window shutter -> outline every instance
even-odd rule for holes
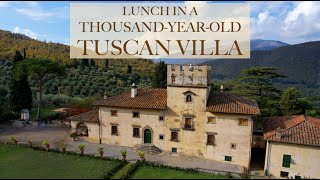
[[[292,155],[283,155],[283,162],[282,167],[285,167],[290,168],[291,156]]]

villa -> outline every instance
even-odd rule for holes
[[[286,116],[265,118],[264,137],[267,142],[266,149],[265,168],[266,174],[271,174],[277,178],[305,179],[318,178],[320,177],[320,173],[319,169],[320,165],[320,119],[300,115],[298,116]]]
[[[253,123],[252,117],[260,114],[259,108],[255,101],[225,93],[222,88],[219,92],[210,91],[209,80],[210,82],[210,67],[206,65],[167,65],[167,88],[163,89],[140,89],[134,83],[131,88],[131,92],[127,92],[100,100],[94,103],[97,109],[86,113],[70,117],[72,130],[86,136],[87,141],[92,142],[123,146],[131,147],[150,151],[150,153],[159,153],[163,151],[183,154],[213,160],[235,164],[243,167],[245,172],[250,166]]]

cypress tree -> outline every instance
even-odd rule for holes
[[[127,74],[131,74],[132,70],[132,69],[131,65],[128,65],[127,68]]]
[[[153,81],[152,86],[155,88],[165,88],[167,83],[167,67],[164,61],[160,61],[156,66],[155,71],[153,77]]]
[[[109,60],[107,58],[105,61],[105,68],[108,69],[109,67]]]
[[[10,91],[10,105],[11,109],[15,112],[19,112],[23,109],[28,109],[30,110],[32,106],[32,92],[28,82],[28,77],[25,72],[21,73],[22,75],[17,78],[18,79],[13,78],[13,74],[16,69],[16,64],[21,61],[22,61],[24,57],[23,57],[19,51],[16,51],[16,53],[14,57],[14,63],[11,74]]]
[[[24,47],[23,52],[23,59],[26,59],[26,55],[27,57],[26,53],[26,49]]]

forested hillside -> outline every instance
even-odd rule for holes
[[[305,95],[310,96],[315,96],[320,94],[320,44],[319,40],[314,42],[310,42],[294,45],[290,45],[267,51],[255,51],[251,52],[251,57],[249,61],[249,59],[217,60],[210,61],[204,63],[211,65],[212,69],[212,79],[217,80],[223,81],[233,79],[239,76],[242,70],[247,68],[254,67],[273,67],[277,68],[279,73],[285,75],[287,78],[282,78],[275,83],[282,89],[291,86],[299,88]]]
[[[80,65],[82,60],[71,60],[69,57],[69,46],[63,44],[57,43],[39,41],[31,38],[22,34],[13,33],[6,31],[0,30],[0,60],[6,60],[12,61],[15,53],[18,49],[22,54],[25,48],[27,58],[46,59],[57,61],[68,65],[73,64],[77,61]],[[144,75],[149,76],[153,66],[154,65],[152,60],[132,59],[118,59],[114,60],[110,59],[109,63],[113,65],[110,68],[116,69],[122,72],[126,72],[127,65],[131,65],[134,70],[144,76]],[[95,64],[103,68],[105,67],[105,60],[101,59],[95,60]]]
[[[22,54],[26,54],[26,61],[29,59],[46,59],[60,62],[60,64],[65,65],[67,74],[64,76],[50,80],[45,83],[44,98],[44,103],[47,107],[49,105],[60,106],[67,105],[74,101],[83,99],[87,97],[102,98],[105,92],[108,97],[130,89],[132,83],[136,83],[141,87],[150,87],[152,75],[155,69],[155,64],[152,60],[142,59],[88,59],[78,60],[69,58],[69,46],[57,43],[45,42],[35,40],[23,35],[0,30],[0,90],[0,105],[9,105],[9,84],[11,80],[11,69],[16,51],[20,51]],[[35,104],[38,90],[38,85],[36,80],[29,77],[29,83],[31,87]]]

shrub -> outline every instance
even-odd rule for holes
[[[2,121],[6,121],[16,119],[19,117],[17,114],[9,111],[5,111],[1,113],[0,114],[0,123]]]
[[[124,161],[126,161],[127,152],[124,148],[124,150],[121,150],[120,153],[123,158]]]
[[[82,155],[84,154],[84,150],[86,146],[86,145],[81,144],[78,146],[81,152],[81,156]]]
[[[61,146],[62,152],[65,152],[67,147],[67,144],[66,143],[62,143]]]
[[[145,152],[143,151],[138,151],[137,154],[140,158],[140,159],[142,162],[145,161]]]
[[[45,139],[42,143],[42,145],[44,145],[47,149],[49,152],[50,145],[48,141],[46,140]]]
[[[32,149],[33,145],[32,141],[28,140],[29,147],[31,147]]]
[[[103,147],[99,147],[98,150],[100,157],[103,157],[104,152],[104,148]]]
[[[10,140],[14,142],[14,144],[16,144],[17,146],[18,142],[14,136],[12,136],[11,135]]]
[[[76,132],[72,132],[70,135],[71,139],[72,137],[75,142],[76,137],[78,136]]]

